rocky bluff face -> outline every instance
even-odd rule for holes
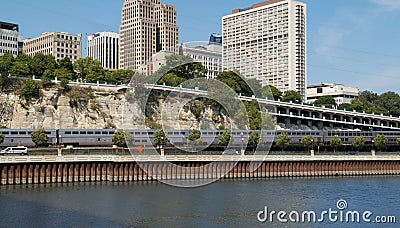
[[[50,129],[93,129],[116,128],[123,128],[128,126],[122,126],[125,92],[100,90],[78,87],[72,87],[69,92],[63,92],[59,87],[53,87],[49,89],[41,89],[39,97],[31,99],[29,102],[15,91],[4,92],[0,93],[0,125],[8,128],[23,129],[37,129],[41,128]],[[229,127],[230,119],[219,110],[214,107],[205,105],[201,113],[193,113],[186,104],[179,113],[179,128],[185,130],[196,129],[201,124],[205,122],[216,122],[217,126],[222,126]],[[161,127],[161,110],[164,99],[163,94],[157,95],[157,102],[147,102],[146,125],[149,129],[155,129]],[[133,104],[132,110],[139,110],[138,104]],[[167,109],[171,107],[164,107]]]

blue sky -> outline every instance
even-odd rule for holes
[[[400,92],[400,32],[399,28],[400,18],[400,0],[301,0],[308,4],[308,84],[316,84],[322,82],[335,82],[357,87],[361,90],[371,90],[381,93],[389,90]],[[20,25],[20,31],[24,38],[35,37],[46,31],[63,31],[76,34],[80,32],[84,35],[102,31],[111,31],[118,32],[121,18],[121,11],[123,0],[56,0],[39,0],[35,1],[19,0],[3,1],[0,20],[17,23]],[[180,42],[201,41],[207,40],[211,32],[221,33],[221,17],[230,13],[232,9],[248,7],[263,0],[203,0],[199,1],[177,0],[164,0],[163,2],[175,5],[178,12],[178,24],[180,28]],[[86,49],[82,51],[86,54]]]

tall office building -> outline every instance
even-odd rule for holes
[[[156,52],[164,50],[170,50],[178,46],[178,38],[177,15],[173,5],[163,4],[162,5],[161,0],[125,0],[122,10],[122,20],[120,28],[120,61],[119,65],[120,69],[129,69],[136,70],[145,65]],[[141,70],[146,71],[146,69],[142,69]]]
[[[0,56],[4,55],[4,53],[9,53],[13,55],[14,57],[18,55],[18,51],[19,31],[19,26],[16,24],[4,22],[0,22]]]
[[[101,32],[99,33],[93,34],[88,37],[88,56],[96,60],[100,61],[104,69],[113,70],[118,69],[119,59],[119,34],[111,32]]]
[[[235,70],[247,77],[256,78],[261,81],[263,85],[272,85],[283,91],[294,90],[300,92],[305,100],[306,95],[306,4],[293,0],[271,0],[266,2],[260,3],[248,8],[233,10],[231,15],[223,17],[223,66],[224,70]]]
[[[54,56],[57,62],[58,61],[67,57],[73,62],[74,62],[80,58],[82,58],[82,35],[73,35],[63,32],[53,32],[47,33],[47,32],[36,38],[24,40],[23,49],[23,53],[24,53],[30,56],[34,56],[37,53],[49,54]]]

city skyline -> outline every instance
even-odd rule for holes
[[[400,32],[392,29],[400,15],[400,4],[396,1],[381,1],[377,0],[361,1],[329,1],[303,0],[308,6],[308,85],[317,84],[321,82],[340,83],[357,87],[361,90],[372,90],[379,93],[389,90],[399,91],[400,79],[400,68],[396,65],[400,58],[398,54],[400,47],[396,45]],[[26,38],[36,37],[44,32],[63,31],[74,34],[82,33],[84,36],[101,31],[111,31],[118,32],[121,19],[122,2],[104,2],[104,4],[96,4],[90,0],[84,2],[66,1],[51,2],[47,0],[41,1],[42,4],[27,3],[17,0],[3,4],[8,10],[3,13],[0,20],[19,24],[21,34]],[[180,42],[207,40],[210,34],[214,32],[221,33],[222,16],[229,15],[232,9],[243,8],[262,1],[251,1],[213,2],[209,1],[195,2],[188,4],[182,1],[167,1],[163,3],[175,5],[178,15],[178,25],[180,29]],[[28,4],[29,12],[19,7],[21,3]],[[86,56],[87,52],[85,48],[82,52]],[[75,12],[71,20],[71,11]],[[20,12],[16,14],[12,12]]]

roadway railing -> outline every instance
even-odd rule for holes
[[[346,156],[342,155],[334,156],[336,155],[320,155],[316,156],[298,155],[260,155],[254,156],[248,155],[244,156],[238,155],[205,155],[201,156],[191,155],[169,155],[165,156],[147,155],[141,155],[133,156],[127,155],[123,156],[113,155],[73,155],[61,156],[52,155],[48,156],[4,156],[0,157],[0,164],[19,163],[54,163],[77,162],[180,162],[180,161],[184,162],[188,161],[195,162],[242,162],[249,162],[253,161],[258,162],[264,161],[268,162],[281,161],[293,162],[300,161],[400,161],[400,155],[383,155],[379,156],[363,155],[350,155]]]

